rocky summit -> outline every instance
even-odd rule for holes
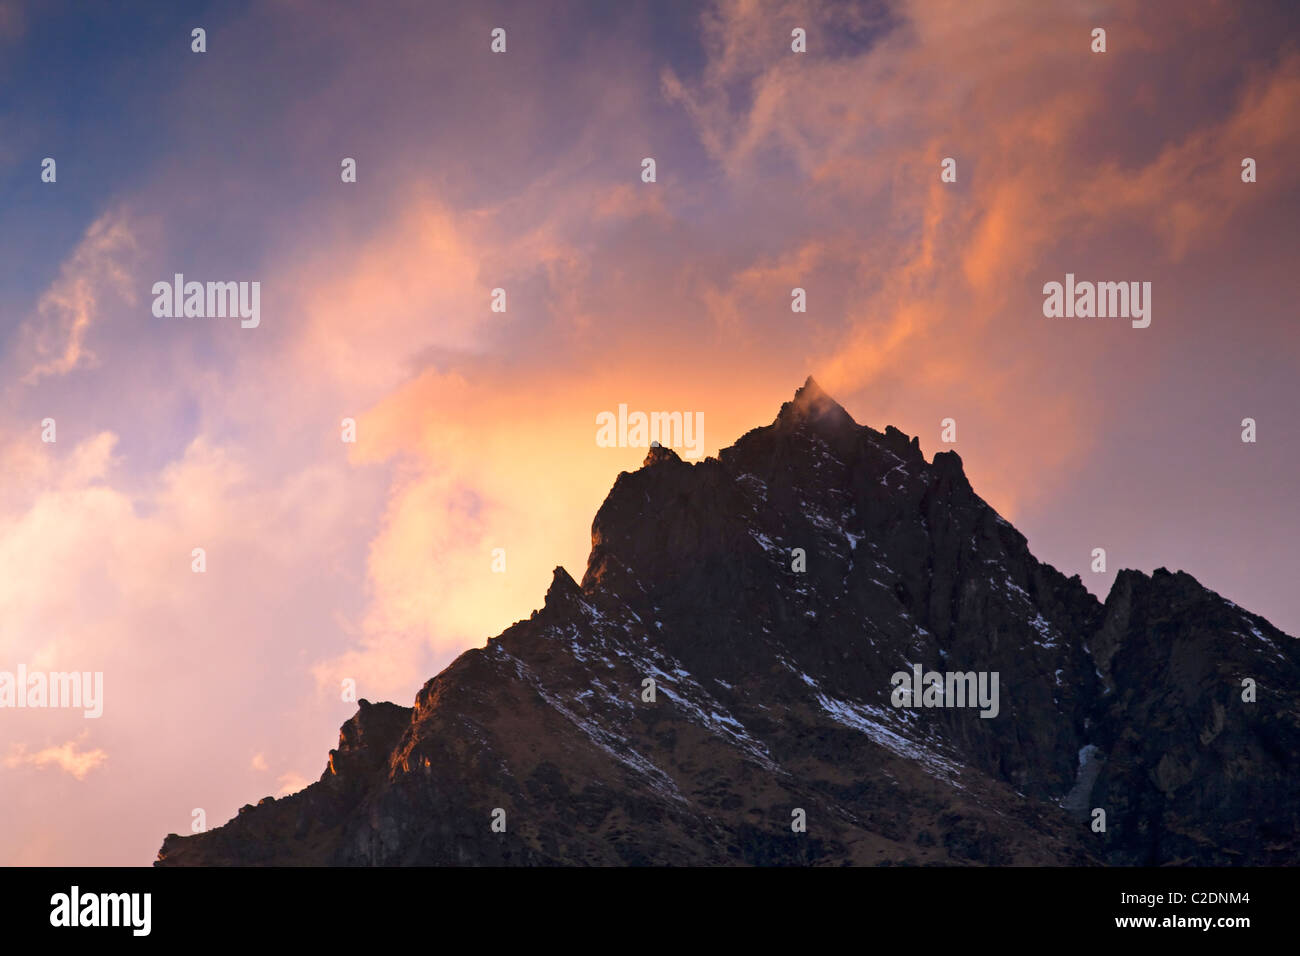
[[[457,660],[423,686],[412,707],[361,701],[319,781],[289,797],[263,800],[209,833],[165,838],[157,865],[926,865],[1285,864],[1300,860],[1300,644],[1184,573],[1121,571],[1105,603],[1028,552],[1026,538],[975,494],[954,451],[925,460],[915,437],[860,426],[810,378],[770,424],[745,435],[715,458],[688,465],[667,447],[652,448],[638,472],[620,474],[593,522],[591,555],[580,583],[558,567],[540,610]]]

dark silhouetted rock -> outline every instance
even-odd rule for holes
[[[1034,559],[1023,536],[974,493],[956,452],[940,452],[927,464],[915,437],[860,426],[810,378],[769,426],[753,430],[714,458],[688,465],[669,448],[652,447],[639,471],[620,474],[592,524],[592,551],[580,584],[558,567],[541,608],[480,648],[468,651],[425,685],[412,708],[361,701],[319,781],[299,793],[245,809],[224,827],[163,842],[159,864],[741,864],[772,865],[915,864],[1282,863],[1297,860],[1300,655],[1294,640],[1181,574],[1121,572],[1104,607],[1082,585]],[[890,676],[915,664],[934,671],[998,672],[998,716],[981,718],[979,708],[895,708]],[[1106,810],[1106,833],[1091,830],[1092,808]],[[1258,700],[1242,701],[1242,679],[1256,681]],[[807,817],[807,832],[791,832],[797,809]],[[642,699],[645,679],[655,680],[655,702]],[[496,810],[505,812],[505,833],[490,827]]]

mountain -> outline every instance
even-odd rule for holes
[[[1300,852],[1300,644],[1183,573],[1122,571],[1105,603],[1028,552],[1026,538],[974,493],[956,452],[940,452],[927,464],[915,438],[860,426],[810,378],[770,425],[749,432],[715,458],[688,465],[668,448],[652,447],[639,471],[620,474],[592,524],[592,552],[580,584],[558,567],[540,610],[459,658],[423,687],[411,708],[361,701],[319,781],[297,794],[244,807],[228,824],[198,835],[166,837],[156,865],[271,864],[365,865],[640,864],[1273,864],[1294,862]],[[914,667],[972,678],[910,697],[893,680]],[[907,706],[957,697],[983,679],[982,706]]]

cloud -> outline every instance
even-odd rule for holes
[[[748,209],[716,196],[731,225],[727,243],[698,255],[688,216],[703,187],[652,190],[635,183],[584,192],[553,182],[511,205],[458,214],[427,198],[319,281],[313,350],[337,331],[348,363],[371,369],[374,354],[442,336],[442,359],[376,400],[363,416],[354,461],[400,464],[367,559],[368,605],[348,651],[315,667],[322,688],[333,691],[345,676],[372,688],[396,687],[430,652],[439,663],[537,606],[554,563],[581,564],[587,543],[578,536],[611,483],[610,459],[592,446],[587,421],[603,408],[659,390],[658,407],[704,407],[711,448],[766,420],[809,371],[877,428],[896,423],[937,452],[940,419],[957,418],[961,449],[983,495],[1009,516],[1052,496],[1097,446],[1090,383],[1107,343],[1075,345],[1076,364],[1063,370],[1043,360],[1040,285],[1067,268],[1060,237],[1076,235],[1092,254],[1119,232],[1147,225],[1165,267],[1226,224],[1237,164],[1228,145],[1251,113],[1277,114],[1290,86],[1288,63],[1240,94],[1237,106],[1133,164],[1098,162],[1076,150],[1106,113],[1123,76],[1080,85],[1077,69],[1091,66],[1084,41],[1075,73],[1056,70],[1063,42],[1089,31],[1071,12],[898,3],[888,24],[866,8],[788,8],[809,23],[814,44],[853,29],[871,34],[857,49],[839,43],[834,56],[794,57],[772,6],[726,2],[704,14],[705,67],[691,79],[664,71],[662,93],[695,121],[695,133],[738,194],[754,197]],[[430,276],[401,284],[413,301],[376,312],[448,316],[447,328],[415,336],[419,321],[399,319],[397,336],[376,342],[351,327],[365,297],[346,290],[382,289],[388,275]],[[487,293],[505,262],[516,275],[541,275],[527,296],[509,282],[513,310],[545,302],[525,328],[486,311]],[[763,197],[763,178],[789,179],[793,167],[800,203],[774,206]],[[1181,192],[1200,187],[1224,199],[1190,219],[1175,212]],[[516,327],[543,362],[512,362],[497,331]],[[1115,22],[1127,45],[1150,49],[1149,24]],[[939,183],[939,159],[958,155],[960,187]],[[809,289],[810,313],[791,315],[788,294],[795,285]],[[507,575],[489,571],[493,547],[507,549]],[[456,251],[438,256],[420,236],[434,234]],[[654,359],[678,342],[674,374]],[[1010,54],[1000,53],[1012,31],[1019,39]],[[1028,382],[1038,397],[1021,401]]]
[[[794,178],[799,201],[766,210],[784,244],[761,264],[736,267],[710,288],[710,311],[738,336],[753,335],[762,301],[807,286],[809,363],[825,387],[842,397],[869,396],[928,444],[942,415],[980,424],[978,446],[962,446],[996,504],[1009,512],[1016,500],[1049,498],[1096,449],[1097,433],[1060,424],[1089,422],[1092,385],[1112,346],[1107,335],[1068,340],[1071,360],[1064,369],[1051,359],[1070,331],[1043,328],[1037,292],[1044,281],[1092,262],[1109,271],[1136,268],[1156,284],[1160,323],[1175,320],[1169,289],[1201,279],[1177,271],[1194,251],[1253,241],[1249,217],[1287,188],[1285,176],[1258,190],[1239,182],[1241,156],[1252,155],[1276,170],[1300,143],[1288,116],[1300,111],[1300,74],[1294,54],[1263,61],[1239,78],[1240,51],[1221,41],[1222,15],[1209,13],[1173,24],[1158,10],[1115,10],[1106,18],[1113,52],[1099,57],[1087,49],[1092,20],[1074,5],[970,4],[908,0],[873,18],[871,5],[756,4],[721,2],[704,15],[705,68],[689,79],[665,69],[664,95],[685,108],[705,149],[734,188],[760,198],[764,181]],[[791,55],[782,31],[795,22],[807,25],[813,55]],[[1153,124],[1150,113],[1189,95],[1206,106]],[[957,158],[958,183],[939,183],[940,159]],[[1026,468],[1031,447],[1037,479],[1031,489],[1009,478]],[[1195,71],[1183,66],[1188,48],[1199,51]],[[1018,401],[1028,387],[1044,400]]]
[[[95,364],[95,356],[87,347],[86,340],[92,326],[99,320],[104,300],[109,299],[134,304],[139,298],[132,284],[132,267],[138,251],[136,234],[129,215],[124,209],[118,208],[104,214],[93,222],[60,270],[59,276],[39,300],[35,315],[26,321],[20,329],[22,351],[30,364],[21,381],[28,386],[47,376],[57,376]]]
[[[595,414],[618,406],[704,412],[706,454],[770,419],[810,371],[861,421],[914,433],[933,455],[942,417],[958,419],[959,448],[976,489],[1006,514],[1026,513],[1068,557],[1133,504],[1111,475],[1161,491],[1141,446],[1114,452],[1117,430],[1175,428],[1152,410],[1213,385],[1220,406],[1269,406],[1254,389],[1299,342],[1279,290],[1295,274],[1267,216],[1290,223],[1298,71],[1263,12],[1239,31],[1226,4],[1181,11],[1159,3],[1107,13],[1112,54],[1087,53],[1092,14],[1079,5],[1019,3],[728,3],[693,10],[668,49],[638,10],[576,30],[571,7],[530,9],[505,58],[445,40],[481,29],[423,11],[362,22],[339,3],[304,36],[294,5],[252,10],[227,27],[231,55],[247,57],[221,84],[177,76],[179,109],[127,120],[158,123],[175,149],[91,225],[9,343],[3,361],[13,400],[0,409],[0,610],[8,648],[32,665],[105,671],[107,712],[99,728],[116,773],[90,776],[100,807],[129,803],[125,782],[168,768],[130,823],[133,859],[153,853],[159,820],[242,805],[268,772],[246,750],[255,739],[283,794],[306,786],[353,706],[340,700],[338,680],[356,678],[361,696],[405,702],[440,665],[538,607],[556,563],[581,576],[592,516],[620,471],[638,468],[645,450],[596,447]],[[1156,280],[1151,333],[1045,322],[1039,289],[1066,271]],[[152,320],[144,291],[172,273],[264,280],[261,328]],[[337,156],[359,157],[360,182],[338,182]],[[1239,183],[1242,155],[1260,160],[1260,183]],[[809,54],[790,53],[789,27],[809,29]],[[642,156],[659,159],[659,183],[638,181]],[[939,160],[958,159],[958,184],[939,183]],[[59,443],[41,443],[39,421],[57,417]],[[6,793],[3,806],[44,812],[24,794]],[[807,289],[809,312],[790,312],[791,287]],[[340,442],[341,418],[358,420],[357,444]],[[207,549],[208,572],[190,572],[191,548]],[[67,836],[60,860],[77,861],[85,843]],[[508,290],[508,313],[489,311],[494,287]],[[1093,485],[1108,491],[1090,510],[1077,504]],[[1225,350],[1223,312],[1242,317]],[[1230,571],[1248,542],[1223,543]],[[431,115],[427,90],[455,89]],[[298,80],[269,85],[265,63]],[[492,549],[505,549],[506,573],[492,571]],[[0,856],[27,858],[13,835]]]
[[[62,770],[78,780],[84,780],[91,772],[104,764],[109,756],[100,748],[81,750],[77,741],[73,740],[32,753],[22,744],[14,745],[5,759],[5,766],[12,768],[30,767],[41,770],[53,767]]]
[[[298,792],[315,782],[315,778],[308,778],[296,772],[290,772],[281,775],[277,781],[279,788],[274,795],[278,798]]]

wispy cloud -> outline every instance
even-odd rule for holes
[[[1262,407],[1261,434],[1276,435],[1294,402],[1296,276],[1287,242],[1298,198],[1284,171],[1296,149],[1300,70],[1269,7],[1242,21],[1227,5],[1156,3],[1110,8],[1024,2],[764,3],[729,1],[688,9],[629,4],[593,20],[583,3],[520,5],[506,57],[489,54],[485,14],[405,4],[402,17],[358,17],[348,5],[299,5],[252,6],[210,26],[214,54],[160,60],[170,107],[127,83],[108,137],[143,173],[105,187],[51,283],[31,291],[0,357],[6,398],[0,412],[0,612],[9,646],[27,660],[105,672],[114,774],[87,774],[104,806],[129,805],[127,779],[158,783],[122,827],[115,863],[149,858],[164,820],[230,813],[271,773],[284,794],[315,779],[332,729],[353,713],[338,684],[353,677],[361,696],[406,702],[434,669],[537,607],[556,563],[581,575],[593,514],[620,470],[637,468],[644,453],[595,445],[595,414],[618,406],[704,411],[706,454],[767,420],[810,371],[863,422],[902,427],[933,455],[942,417],[958,418],[960,451],[977,490],[1030,532],[1036,553],[1076,571],[1099,542],[1125,565],[1203,555],[1199,576],[1271,617],[1300,614],[1288,585],[1299,518],[1262,513],[1299,463],[1277,440],[1232,475],[1213,436]],[[1038,289],[1069,270],[1156,280],[1157,313],[1149,335],[1044,321]],[[149,315],[149,287],[179,270],[196,279],[261,279],[264,317],[257,330]],[[1209,541],[1166,498],[1227,498]],[[1087,33],[1104,14],[1113,52],[1092,57]],[[48,853],[69,862],[86,842],[58,832]],[[35,813],[27,795],[2,792],[0,814]],[[17,828],[0,834],[0,858],[26,858]],[[1258,158],[1261,182],[1245,187],[1236,173],[1243,155]],[[339,182],[340,157],[359,158],[359,182]],[[809,54],[790,53],[790,27],[808,29]],[[958,159],[958,183],[938,182],[942,157]],[[640,160],[658,159],[659,182],[640,183]],[[62,160],[59,186],[38,198],[75,195]],[[39,441],[44,417],[58,418],[58,443]],[[808,313],[790,312],[793,286],[807,289]],[[343,417],[358,423],[356,444],[340,441]],[[194,547],[207,549],[207,572],[190,571]],[[489,309],[495,287],[507,289],[508,312]],[[506,573],[491,570],[494,548],[505,549]],[[152,129],[143,146],[117,132]],[[1168,463],[1170,446],[1201,461]],[[1251,495],[1220,494],[1248,480]]]
[[[137,241],[128,215],[123,209],[114,209],[93,222],[60,270],[60,276],[40,298],[35,314],[22,325],[19,349],[31,365],[22,377],[23,384],[32,385],[47,376],[57,376],[95,363],[95,356],[87,345],[87,337],[93,324],[100,320],[106,299],[132,305],[140,298],[133,284],[132,264],[137,252]]]
[[[61,770],[78,780],[84,780],[91,772],[100,767],[108,760],[108,754],[101,748],[83,750],[75,739],[56,746],[52,746],[30,753],[24,744],[13,745],[5,759],[5,766],[11,768],[27,767],[42,770],[51,768]]]

